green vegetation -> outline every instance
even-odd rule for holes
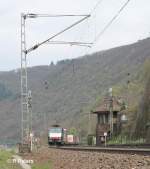
[[[32,165],[32,169],[52,169],[52,163],[50,161],[44,162],[46,161],[43,162],[39,164],[34,164]]]
[[[76,129],[76,128],[73,127],[69,129],[68,134],[75,135],[75,136],[79,134],[78,133]]]
[[[146,60],[143,67],[144,67],[142,72],[144,77],[143,76],[143,80],[145,80],[144,90],[142,94],[142,97],[141,97],[137,111],[135,125],[134,131],[134,135],[137,136],[141,135],[145,137],[147,142],[149,143],[150,141],[150,125],[149,127],[150,121],[150,103],[149,105],[150,101],[150,60]]]
[[[98,105],[110,87],[113,88],[114,95],[123,97],[126,102],[129,101],[129,110],[133,110],[127,112],[128,123],[125,130],[134,131],[137,126],[133,126],[137,120],[137,116],[143,113],[137,113],[140,101],[144,91],[146,80],[145,76],[149,75],[149,71],[144,71],[142,67],[150,67],[145,62],[146,59],[150,59],[150,38],[137,42],[137,43],[108,50],[95,53],[75,59],[61,61],[54,65],[53,63],[47,66],[41,66],[33,67],[28,69],[28,76],[29,88],[32,92],[33,102],[33,119],[35,132],[38,136],[45,131],[46,135],[46,129],[57,122],[60,125],[68,129],[74,126],[79,132],[79,136],[86,137],[88,132],[88,113]],[[19,138],[21,125],[20,121],[21,117],[20,110],[20,90],[18,90],[20,85],[19,74],[14,72],[9,72],[5,73],[1,72],[0,77],[0,84],[5,84],[5,89],[10,89],[13,93],[17,93],[16,98],[7,100],[7,99],[0,101],[1,108],[0,111],[0,136],[3,138],[11,138],[9,137]],[[92,114],[92,132],[89,134],[95,133],[96,116]],[[126,83],[130,80],[130,84]],[[145,123],[141,122],[141,126]],[[7,97],[7,92],[5,92]]]
[[[96,143],[96,139],[95,135],[88,135],[87,140],[87,144],[90,145],[95,145]]]
[[[13,155],[13,151],[9,151],[1,150],[0,148],[0,169],[21,169],[21,167],[16,164],[13,164],[11,161]]]
[[[134,144],[132,145],[136,144],[140,144],[145,143],[145,139],[144,138],[140,138],[128,137],[126,135],[122,136],[124,135],[120,135],[116,137],[114,137],[106,143],[109,145],[110,144]]]

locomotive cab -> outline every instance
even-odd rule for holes
[[[64,129],[59,127],[53,127],[49,129],[48,136],[48,141],[49,145],[59,144],[63,144],[64,140]]]

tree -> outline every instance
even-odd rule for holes
[[[73,127],[69,129],[68,134],[77,135],[77,132],[76,128]]]

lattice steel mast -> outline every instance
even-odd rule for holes
[[[50,41],[59,35],[63,33],[82,22],[91,16],[89,15],[59,15],[39,14],[34,14],[30,13],[26,14],[22,13],[21,16],[21,114],[22,118],[21,137],[21,143],[24,144],[25,143],[29,144],[29,141],[30,135],[32,132],[32,110],[31,99],[32,101],[31,91],[28,91],[27,74],[27,54],[36,49],[40,46],[44,44],[68,44],[73,45],[91,47],[89,46],[93,43],[76,42],[72,42],[56,41]],[[26,28],[25,30],[26,24],[26,19],[28,18],[47,17],[75,17],[84,17],[75,22],[71,25],[62,30],[56,34],[55,34],[44,41],[41,42],[28,49],[26,47]]]
[[[26,52],[26,34],[25,27],[26,15],[22,13],[21,16],[21,108],[22,124],[21,122],[22,126],[21,133],[22,131],[21,138],[21,142],[24,143],[25,143],[25,138],[29,137],[30,122],[29,117],[28,99],[28,94],[27,77],[27,60],[25,50]]]

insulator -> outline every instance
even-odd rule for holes
[[[38,16],[35,14],[31,13],[27,15],[29,16],[28,17],[32,18],[36,18]]]

